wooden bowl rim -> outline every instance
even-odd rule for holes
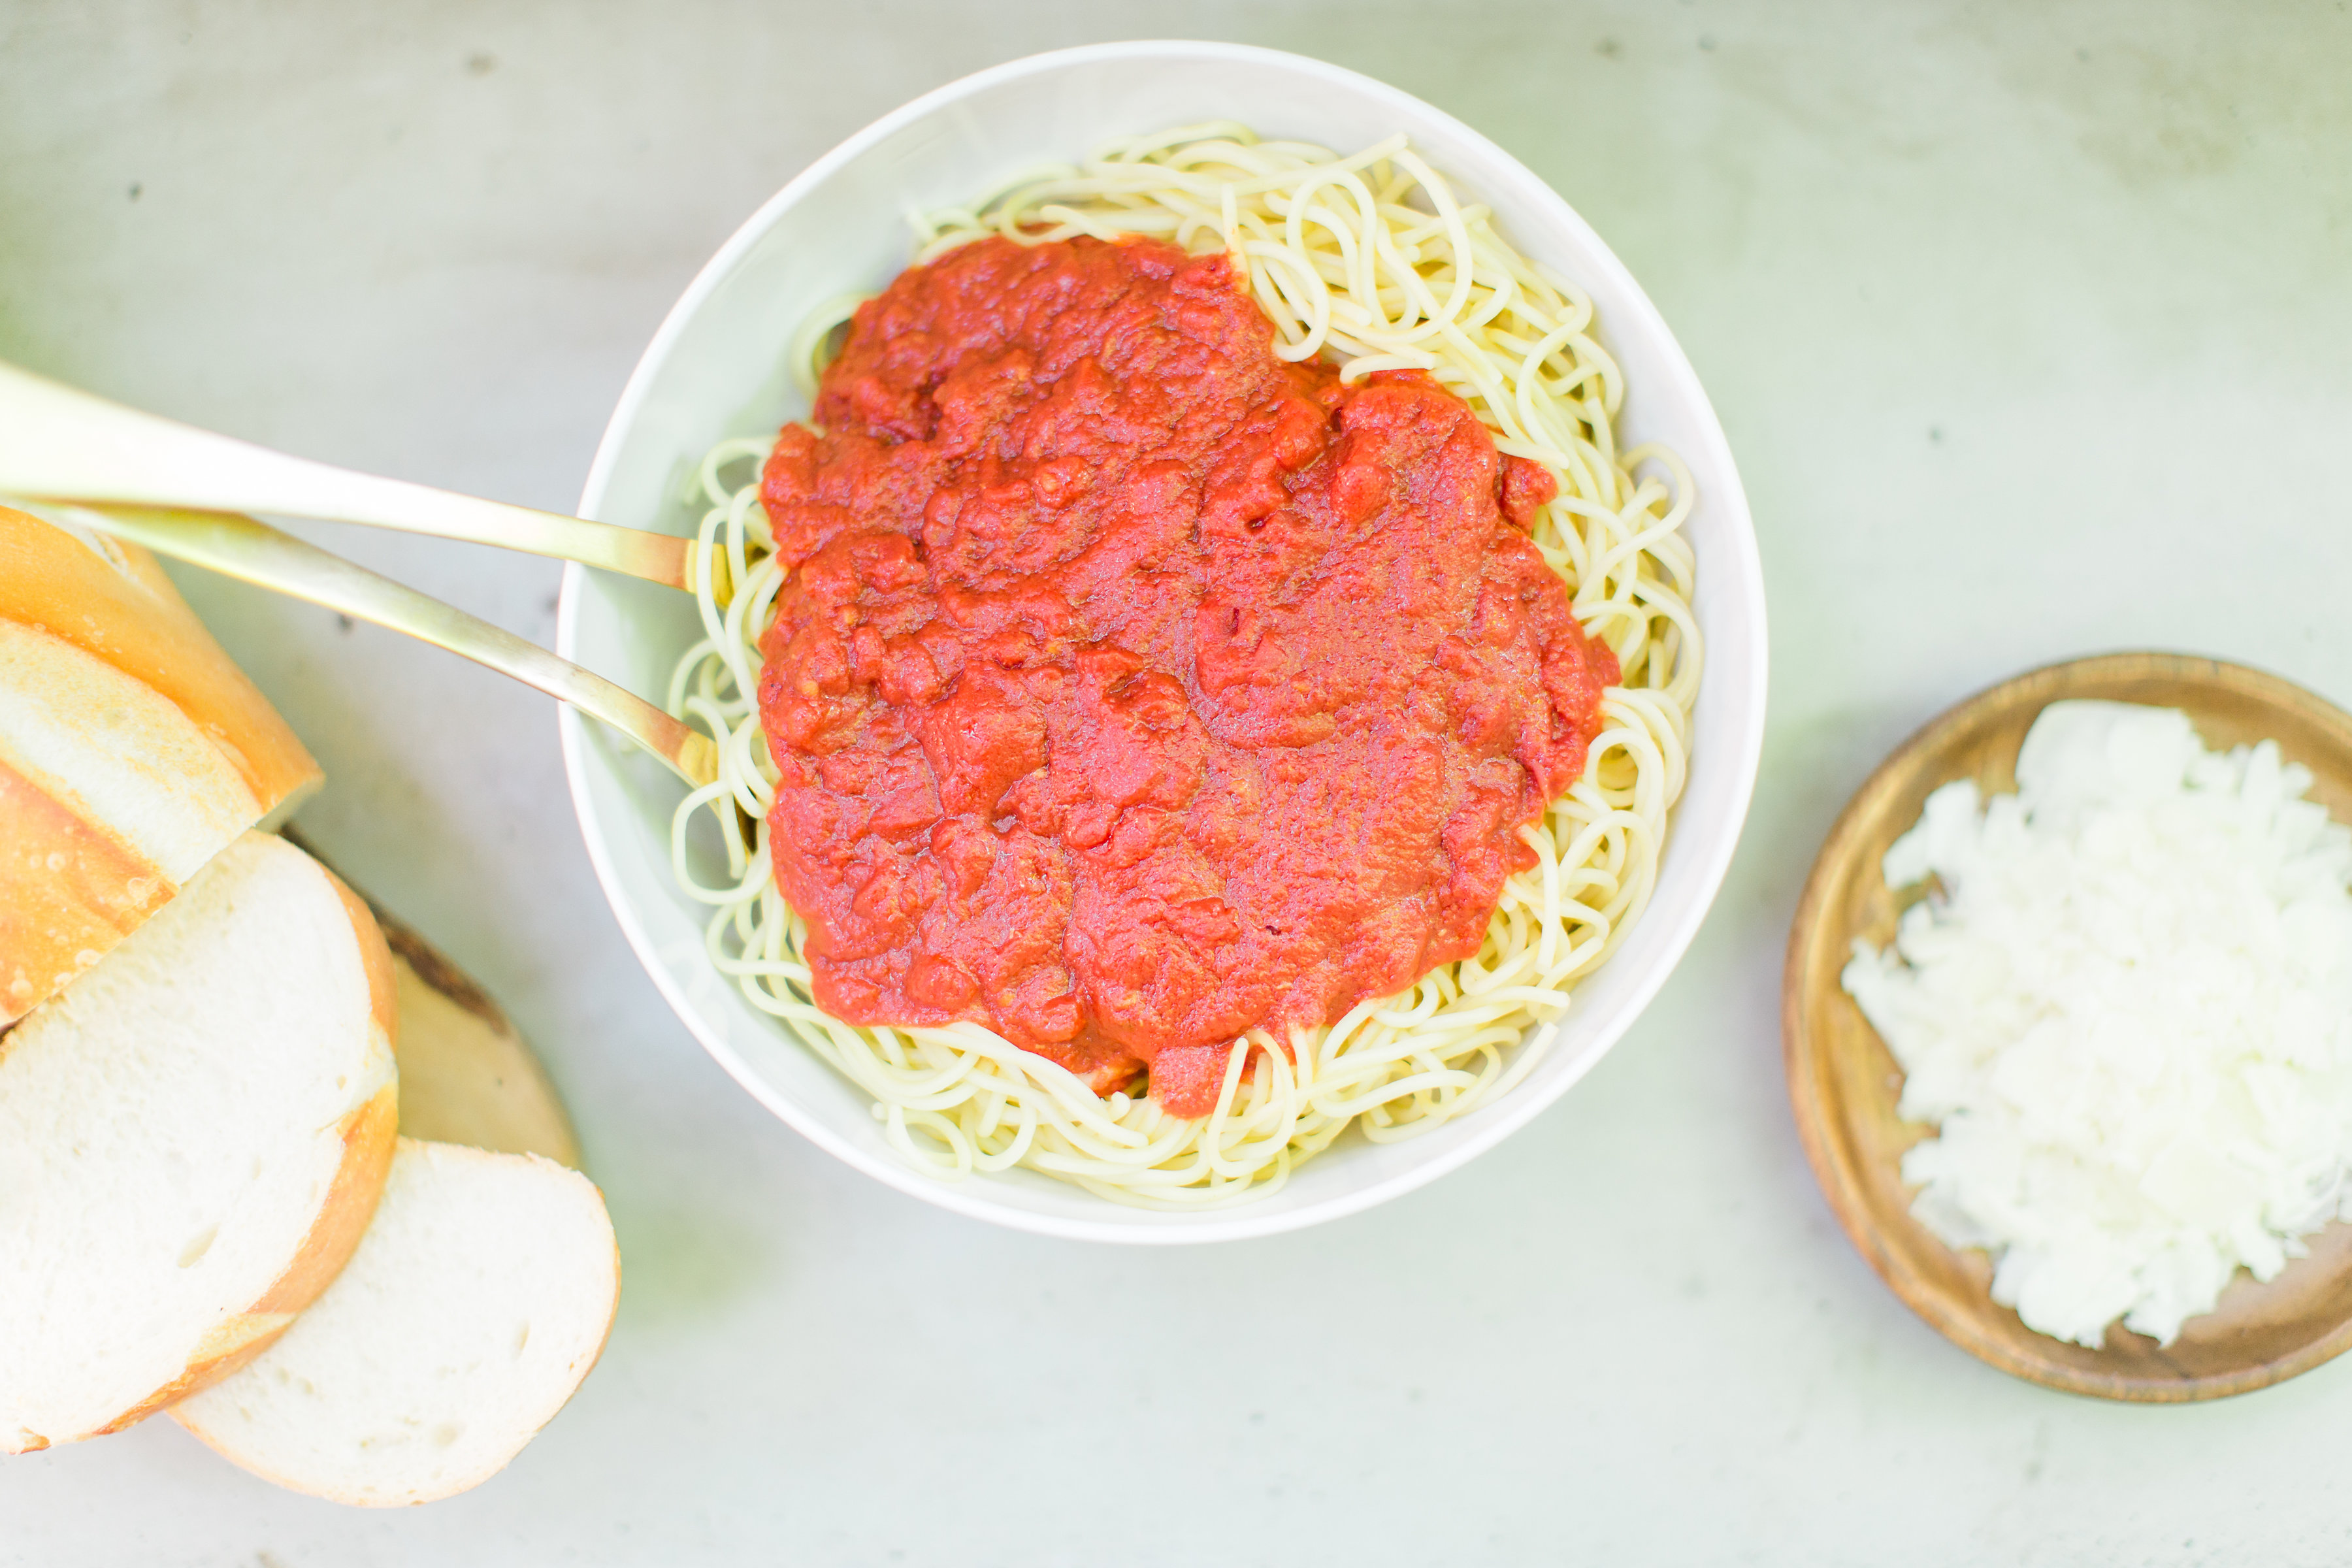
[[[2162,671],[2173,679],[2233,688],[2272,704],[2314,711],[2342,733],[2347,760],[2352,760],[2352,714],[2280,675],[2209,657],[2157,650],[2096,654],[2041,666],[1975,692],[1928,721],[1885,758],[1841,811],[1814,861],[1792,918],[1783,972],[1782,1025],[1784,1069],[1796,1126],[1808,1162],[1847,1239],[1897,1297],[1954,1344],[2003,1373],[2062,1392],[2132,1403],[2184,1404],[2230,1396],[2275,1385],[2352,1349],[2352,1309],[2331,1331],[2281,1355],[2231,1371],[2166,1378],[2136,1373],[2088,1372],[2054,1358],[2037,1360],[1986,1330],[1978,1315],[1937,1289],[1887,1243],[1873,1222],[1859,1172],[1860,1157],[1842,1132],[1812,1064],[1829,1060],[1828,1036],[1817,1049],[1801,977],[1824,931],[1823,905],[1884,796],[1897,788],[1906,762],[2038,686],[2052,690],[2036,710],[2084,678]],[[2013,1310],[1988,1301],[1990,1311],[2014,1316]]]

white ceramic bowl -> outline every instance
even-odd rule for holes
[[[626,937],[666,998],[718,1063],[781,1119],[833,1153],[894,1187],[961,1213],[1057,1237],[1137,1242],[1199,1241],[1271,1234],[1355,1212],[1422,1185],[1491,1146],[1554,1101],[1620,1038],[1685,951],[1728,866],[1759,763],[1764,718],[1766,647],[1762,583],[1750,519],[1726,439],[1689,363],[1631,275],[1566,202],[1509,155],[1458,121],[1394,89],[1326,63],[1274,51],[1213,43],[1147,42],[1081,47],[1011,62],[942,88],[887,116],[812,165],[753,216],[697,277],[654,338],[623,395],[596,457],[579,510],[586,517],[683,533],[691,526],[681,489],[703,453],[719,437],[772,431],[806,408],[781,366],[787,343],[811,308],[845,290],[877,290],[908,261],[908,212],[959,202],[1038,162],[1075,160],[1111,137],[1222,117],[1349,152],[1400,131],[1459,189],[1490,204],[1505,234],[1591,292],[1602,338],[1626,373],[1621,434],[1627,444],[1663,439],[1689,463],[1700,499],[1687,526],[1697,560],[1696,613],[1707,643],[1691,763],[1652,902],[1621,951],[1583,983],[1545,1058],[1507,1095],[1424,1136],[1382,1146],[1346,1138],[1265,1200],[1187,1215],[1132,1210],[1023,1170],[946,1184],[910,1168],[886,1144],[867,1099],[751,1006],[704,957],[702,910],[674,890],[666,845],[678,786],[667,772],[565,708],[561,718],[563,755],[590,855]],[[642,693],[659,695],[678,653],[698,636],[691,603],[674,592],[573,566],[565,573],[558,651]]]

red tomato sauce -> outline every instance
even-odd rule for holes
[[[1578,626],[1566,588],[1519,529],[1553,493],[1540,467],[1502,458],[1467,405],[1417,372],[1343,385],[1330,367],[1277,361],[1270,325],[1222,255],[1196,258],[1154,240],[1018,245],[991,237],[908,271],[856,312],[842,353],[824,374],[811,427],[785,426],[763,470],[762,497],[789,578],[761,645],[761,717],[781,777],[770,822],[778,886],[806,922],[816,1002],[845,1021],[910,1026],[973,1019],[1111,1091],[1143,1077],[1164,1110],[1191,1117],[1213,1109],[1230,1045],[1247,1030],[1315,1027],[1479,948],[1506,877],[1534,863],[1517,832],[1580,775],[1615,659]]]

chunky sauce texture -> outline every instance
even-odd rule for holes
[[[1020,245],[991,237],[911,269],[858,310],[806,427],[785,426],[763,471],[762,497],[789,578],[761,647],[761,717],[781,779],[770,821],[778,886],[807,922],[816,1002],[845,1021],[909,1025],[974,1019],[1111,1091],[1143,1075],[1164,1110],[1189,1117],[1214,1108],[1229,1045],[1247,1030],[1312,1027],[1478,949],[1507,875],[1534,863],[1517,832],[1580,776],[1615,659],[1580,630],[1565,587],[1518,528],[1553,492],[1540,467],[1502,458],[1467,405],[1416,372],[1343,386],[1331,368],[1277,361],[1270,326],[1222,255],[1197,258],[1154,240]]]

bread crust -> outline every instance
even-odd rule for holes
[[[281,716],[218,645],[147,551],[117,541],[94,537],[88,542],[26,513],[0,505],[0,617],[47,630],[157,690],[181,709],[241,773],[269,819],[319,786],[322,771]]]
[[[388,942],[369,905],[333,871],[298,846],[289,845],[320,872],[337,893],[357,937],[369,991],[373,1027],[380,1033],[388,1051],[395,1055],[398,1033],[397,993],[394,963]]]
[[[28,662],[16,670],[58,701],[78,686],[113,690],[124,700],[137,691],[159,751],[207,763],[178,776],[208,834],[231,822],[216,849],[245,827],[278,819],[316,787],[323,775],[289,728],[220,648],[146,552],[94,536],[87,541],[20,511],[0,506],[0,619]],[[76,792],[83,781],[0,759],[0,1026],[14,1022],[89,967],[178,891],[178,884],[125,822],[110,822]]]
[[[166,903],[177,889],[161,868],[0,760],[0,1025],[12,1021],[62,986]]]

